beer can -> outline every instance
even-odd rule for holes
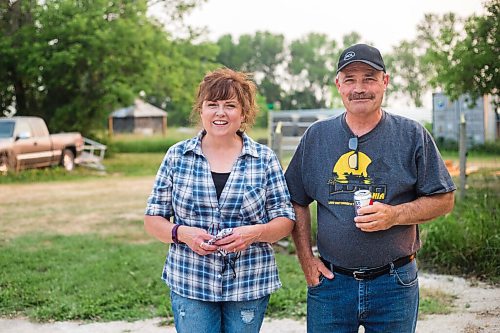
[[[368,190],[359,190],[354,193],[354,202],[356,213],[358,216],[359,214],[357,212],[359,208],[372,204],[372,195],[370,191]]]

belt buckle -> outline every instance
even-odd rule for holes
[[[360,281],[364,280],[366,279],[366,275],[365,277],[361,277],[357,275],[366,274],[366,270],[364,269],[359,269],[361,270],[356,270],[353,272],[353,276],[355,280]]]

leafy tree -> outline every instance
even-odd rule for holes
[[[194,44],[190,39],[174,41],[167,54],[168,59],[174,59],[171,66],[159,71],[161,86],[157,86],[150,95],[157,96],[157,100],[162,100],[168,102],[160,106],[165,107],[169,113],[169,124],[185,126],[190,125],[190,115],[197,87],[200,81],[207,72],[216,68],[215,58],[217,53],[217,47],[211,43]]]
[[[387,99],[396,98],[401,96],[410,97],[417,108],[423,106],[423,95],[428,90],[429,64],[422,61],[422,51],[417,41],[402,41],[394,48],[392,53],[384,57],[388,73],[392,76],[388,87],[387,94]]]
[[[162,104],[169,99],[177,108],[171,112],[185,114],[189,108],[197,81],[212,64],[216,51],[216,47],[204,45],[193,45],[188,41],[176,41],[160,26],[146,16],[147,4],[146,0],[128,1],[124,0],[118,1],[97,0],[93,1],[47,0],[42,4],[19,0],[2,4],[0,15],[1,27],[4,33],[0,43],[1,49],[0,60],[0,94],[2,110],[14,104],[19,115],[40,115],[47,120],[52,130],[78,130],[88,135],[93,129],[104,127],[107,116],[113,109],[130,104],[139,93],[144,90],[148,99]]]
[[[336,62],[338,58],[339,51],[335,41],[331,40],[324,34],[310,33],[302,39],[296,40],[291,43],[290,48],[291,60],[288,66],[289,71],[293,79],[292,88],[295,92],[290,95],[285,107],[290,107],[313,108],[323,108],[329,106],[331,95],[330,87],[335,84],[335,78]]]
[[[30,38],[36,33],[34,21],[35,10],[38,6],[36,0],[30,1],[4,1],[0,2],[0,29],[1,33],[0,44],[0,108],[6,114],[10,114],[15,113],[14,101],[20,109],[36,109],[39,98],[39,93],[37,89],[30,89],[30,85],[38,80],[36,63],[32,54],[34,46]]]
[[[500,31],[500,0],[490,0],[485,3],[486,14],[482,16],[471,16],[465,21],[458,19],[452,14],[445,15],[441,18],[434,15],[427,15],[423,24],[419,26],[419,39],[427,46],[424,60],[433,67],[431,83],[434,87],[442,87],[446,94],[456,100],[461,94],[469,94],[472,102],[484,94],[498,95],[500,80],[498,64],[500,59],[500,43],[498,39]]]
[[[217,62],[218,62],[229,68],[237,70],[244,70],[248,71],[250,60],[252,56],[251,46],[249,42],[245,42],[249,40],[249,36],[248,35],[240,37],[240,44],[234,42],[233,38],[229,33],[220,37],[216,43],[219,48],[218,54],[216,58]]]
[[[258,32],[253,36],[247,34],[240,36],[236,44],[230,35],[225,35],[219,38],[217,42],[220,51],[217,57],[218,62],[230,68],[255,73],[255,77],[259,92],[265,99],[268,105],[280,100],[282,92],[281,85],[282,81],[280,76],[279,69],[283,64],[285,57],[285,51],[284,36],[279,34],[278,35],[267,32]]]

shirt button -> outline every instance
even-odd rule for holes
[[[220,274],[217,275],[219,276],[217,277],[222,278],[222,275]]]

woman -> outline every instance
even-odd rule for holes
[[[283,173],[275,154],[269,148],[254,141],[243,132],[254,122],[257,113],[256,96],[256,87],[246,74],[223,68],[207,74],[200,84],[192,115],[201,119],[202,131],[194,138],[177,143],[168,150],[158,172],[145,212],[145,230],[162,242],[172,243],[165,264],[162,277],[169,286],[176,330],[180,333],[259,332],[270,295],[281,286],[271,244],[288,235],[293,227],[294,214]],[[231,234],[219,240],[213,238],[222,230]]]

